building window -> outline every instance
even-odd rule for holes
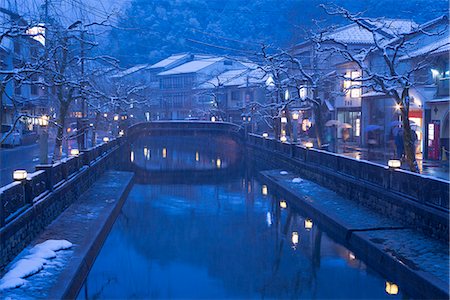
[[[357,71],[351,71],[353,72],[348,71],[345,75],[346,79],[344,80],[344,84],[343,88],[346,95],[351,97],[352,98],[357,98],[361,97],[361,89],[360,84],[361,86],[361,81],[354,79],[360,79],[361,75],[361,72]],[[358,86],[358,88],[355,87]]]

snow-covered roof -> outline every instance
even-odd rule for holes
[[[229,82],[230,85],[238,85],[239,87],[243,87],[255,85],[265,84],[265,83],[269,76],[266,72],[260,69],[255,69],[257,70],[253,70],[248,73],[236,78]]]
[[[333,40],[337,42],[348,44],[373,44],[374,42],[373,36],[371,32],[356,24],[352,24],[339,28],[332,32],[324,36],[325,39],[329,39]],[[382,35],[387,35],[392,37],[399,34],[404,34],[410,32],[418,26],[415,22],[410,20],[394,19],[381,19],[377,20],[373,20],[367,21],[368,25],[372,26],[374,28],[379,28],[378,34]]]
[[[450,39],[446,34],[444,37],[438,40],[428,44],[424,46],[401,57],[400,56],[400,60],[404,60],[420,56],[427,54],[428,55],[434,55],[443,53],[448,52],[450,52]]]
[[[173,55],[167,58],[162,60],[157,63],[150,66],[149,68],[152,69],[160,68],[164,68],[177,61],[181,59],[185,58],[190,54],[183,53],[185,54],[179,54]]]
[[[209,57],[209,58],[191,61],[176,67],[169,70],[159,73],[157,74],[161,76],[170,75],[180,74],[193,73],[197,72],[211,65],[225,59],[222,57]]]
[[[127,69],[123,71],[121,71],[111,77],[115,78],[120,78],[131,74],[141,70],[148,67],[148,64],[140,64]]]
[[[198,88],[203,89],[208,89],[220,86],[230,86],[229,82],[243,74],[249,71],[248,69],[238,69],[236,70],[232,70],[226,71],[214,77],[198,86]]]

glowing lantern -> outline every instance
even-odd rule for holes
[[[108,141],[109,143],[109,137],[104,137],[103,140],[103,142],[107,143]]]
[[[305,147],[309,149],[313,147],[313,143],[311,142],[306,142],[305,145]]]
[[[312,229],[313,225],[313,223],[311,219],[305,219],[304,225],[305,229],[309,230]]]
[[[401,161],[399,160],[389,160],[388,163],[389,168],[394,168],[392,169],[400,168],[401,166]]]
[[[221,159],[219,158],[217,158],[216,163],[217,168],[221,168]]]
[[[71,149],[70,154],[71,156],[75,156],[79,155],[79,150],[77,149]]]
[[[264,132],[262,135],[263,138],[267,139],[269,137],[268,133]]]
[[[262,191],[261,192],[263,196],[267,196],[268,194],[268,189],[266,185],[262,185]]]
[[[391,282],[386,282],[386,286],[385,290],[388,294],[393,295],[397,295],[398,293],[398,286],[395,284]]]
[[[288,142],[287,141],[287,137],[284,135],[280,137],[280,141],[284,143]]]
[[[296,231],[292,232],[292,237],[291,239],[294,246],[296,246],[299,242],[299,237],[298,232],[294,232]]]
[[[13,180],[18,181],[19,181],[23,180],[27,178],[27,171],[25,170],[15,170],[13,173]]]

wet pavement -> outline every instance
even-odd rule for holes
[[[433,177],[450,181],[449,161],[435,160],[426,160],[422,159],[422,155],[418,155],[416,159],[421,173],[422,174]],[[372,151],[370,154],[367,149],[358,147],[353,147],[349,146],[344,149],[339,149],[339,153],[347,156],[359,159],[366,160],[381,164],[386,166],[388,160],[393,158],[393,154],[386,154],[380,150]],[[402,169],[409,170],[407,165],[404,161],[402,164]]]

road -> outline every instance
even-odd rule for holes
[[[0,149],[0,187],[12,182],[12,174],[14,170],[20,169],[24,169],[28,172],[34,172],[34,168],[39,162],[39,144],[35,144],[11,148],[4,148]],[[53,143],[49,143],[49,152],[53,152]]]

